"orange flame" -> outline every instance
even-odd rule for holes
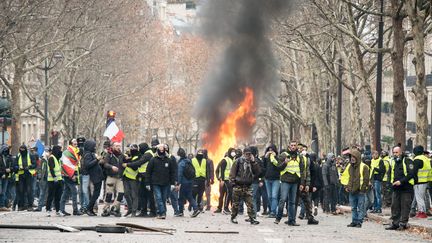
[[[243,134],[239,134],[239,124],[244,124],[245,121],[251,128],[255,123],[256,119],[255,118],[254,93],[252,89],[246,87],[244,91],[245,96],[243,100],[235,111],[229,113],[219,127],[216,133],[212,136],[208,134],[204,135],[205,144],[205,148],[207,148],[209,157],[215,161],[215,165],[224,158],[225,154],[230,147],[235,147],[240,139],[244,137]],[[219,194],[219,183],[216,179],[215,182],[212,186],[212,194],[211,199],[212,205],[217,205]]]

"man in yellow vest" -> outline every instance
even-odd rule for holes
[[[198,149],[196,156],[192,160],[192,165],[193,165],[195,169],[196,175],[195,179],[193,181],[193,196],[195,199],[198,205],[201,212],[203,212],[203,203],[202,201],[203,195],[205,191],[205,187],[206,181],[210,181],[210,174],[209,176],[210,168],[209,163],[207,163],[207,161],[204,157],[204,153],[202,149]]]
[[[60,212],[60,200],[62,195],[63,187],[63,178],[61,172],[61,164],[60,159],[62,155],[62,147],[55,145],[52,150],[52,152],[50,148],[46,153],[46,157],[48,158],[48,167],[47,178],[46,178],[48,186],[48,193],[46,205],[46,211],[48,212],[48,216],[51,216],[51,207],[53,200],[57,216],[63,216]]]
[[[36,168],[36,162],[30,154],[27,149],[26,145],[21,145],[19,149],[19,153],[16,158],[13,168],[16,174],[17,190],[16,196],[18,199],[18,211],[27,210],[31,211],[33,210],[32,206],[33,202],[32,187],[32,173]]]
[[[350,161],[343,173],[340,179],[341,180],[341,184],[345,186],[345,190],[349,193],[349,199],[352,210],[352,222],[346,226],[361,228],[362,226],[363,220],[365,213],[365,209],[364,205],[365,201],[365,194],[367,191],[369,184],[370,174],[368,166],[361,161],[361,153],[356,149],[351,149],[349,153],[349,157]]]
[[[378,151],[373,151],[372,156],[370,171],[371,171],[371,179],[373,184],[374,200],[374,208],[372,212],[373,213],[382,213],[382,197],[381,193],[382,183],[384,176],[386,172],[386,168],[384,164],[384,162],[380,157]]]
[[[219,202],[217,210],[215,210],[215,213],[221,213],[223,209],[223,214],[231,214],[229,207],[232,201],[232,186],[229,180],[229,175],[233,162],[234,158],[236,154],[234,148],[229,148],[225,156],[219,163],[216,170],[216,176],[219,181]]]
[[[136,217],[138,205],[139,186],[137,181],[138,169],[140,165],[139,156],[139,150],[138,145],[134,144],[129,145],[129,150],[125,156],[124,162],[122,165],[124,169],[122,180],[123,180],[124,189],[125,197],[127,202],[128,210],[124,216],[125,217],[131,215],[131,217]]]
[[[411,160],[403,154],[400,147],[397,146],[393,148],[394,165],[391,172],[391,179],[393,187],[392,199],[391,214],[392,225],[385,230],[403,230],[407,228],[407,224],[409,219],[409,214],[412,201],[413,197],[414,173],[414,166]]]
[[[280,175],[281,185],[280,190],[281,194],[279,202],[278,209],[276,217],[275,224],[279,223],[283,215],[283,210],[285,205],[288,201],[288,221],[284,222],[290,226],[300,226],[295,222],[296,218],[295,205],[297,194],[297,190],[303,191],[306,184],[305,162],[301,155],[297,153],[297,141],[291,141],[290,143],[289,152],[283,152],[279,158],[279,163],[278,168],[281,170]]]
[[[413,162],[415,171],[415,179],[414,192],[415,198],[417,205],[417,211],[416,218],[427,218],[426,213],[428,209],[426,207],[425,198],[428,185],[429,174],[431,170],[431,162],[429,158],[425,156],[423,146],[419,145],[414,148],[413,151],[415,157]]]
[[[390,157],[389,156],[388,151],[382,151],[381,154],[381,159],[383,160],[386,172],[385,173],[383,178],[382,189],[383,199],[383,203],[384,207],[389,207],[391,206],[392,188],[392,183],[390,182],[391,170],[391,166],[392,162]]]
[[[156,139],[151,140],[151,147],[150,149],[147,143],[143,143],[139,144],[140,158],[141,163],[142,163],[138,169],[139,191],[139,204],[138,209],[140,210],[139,217],[156,217],[156,209],[153,194],[152,188],[150,186],[150,190],[147,190],[148,183],[145,178],[146,174],[147,167],[149,162],[155,155],[156,147],[160,142]],[[148,209],[150,209],[150,213],[148,213]]]

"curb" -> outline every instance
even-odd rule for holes
[[[432,225],[430,226],[419,225],[412,221],[407,222],[410,227],[409,226],[409,231],[415,232],[418,233],[422,233],[429,234],[429,236],[432,236]],[[390,225],[391,221],[388,216],[374,214],[368,213],[368,219],[372,220],[378,223],[383,223],[383,222]],[[347,213],[351,213],[351,207],[349,206],[337,206],[337,210],[338,209],[342,212]]]

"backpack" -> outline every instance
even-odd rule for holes
[[[183,175],[186,179],[190,180],[194,179],[196,175],[195,173],[195,169],[191,162],[188,160],[186,160],[183,172]]]

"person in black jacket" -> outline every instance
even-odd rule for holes
[[[254,180],[259,176],[260,172],[260,168],[253,155],[250,147],[246,147],[243,152],[243,156],[237,159],[234,163],[231,169],[229,178],[232,184],[234,185],[233,190],[233,204],[231,218],[231,222],[235,224],[239,224],[236,218],[238,214],[240,201],[244,201],[247,206],[247,211],[249,218],[249,222],[253,225],[259,224],[255,217],[256,216],[253,203],[252,194],[252,188],[251,186]]]
[[[147,167],[146,176],[146,181],[150,184],[146,186],[149,191],[151,186],[153,187],[153,191],[156,203],[157,203],[157,219],[166,219],[166,200],[169,194],[169,192],[175,188],[176,176],[176,169],[174,164],[171,159],[167,157],[164,144],[159,144],[157,147],[157,151],[156,156],[151,159]]]
[[[391,174],[391,179],[393,187],[392,201],[391,210],[391,218],[392,222],[391,226],[386,228],[386,230],[402,230],[407,229],[408,226],[409,214],[414,192],[413,186],[414,184],[415,171],[413,163],[409,158],[404,156],[399,146],[395,146],[397,147],[393,148],[394,163]]]
[[[102,158],[96,154],[96,142],[92,140],[87,140],[84,144],[83,166],[88,173],[90,177],[90,181],[91,181],[94,187],[93,193],[87,206],[85,210],[85,213],[90,216],[96,216],[93,210],[93,208],[100,194],[103,178],[104,177],[102,169],[99,164],[103,162]]]
[[[219,201],[218,208],[213,212],[218,213],[222,213],[222,209],[225,214],[231,214],[231,211],[229,210],[229,206],[232,202],[232,186],[229,180],[229,175],[233,162],[236,153],[234,148],[229,148],[227,152],[225,157],[220,161],[216,169],[216,176],[219,181]]]
[[[47,178],[46,178],[48,186],[48,195],[46,205],[46,211],[48,212],[48,216],[51,216],[51,207],[53,201],[56,212],[56,216],[61,216],[60,211],[60,200],[62,195],[63,187],[63,179],[61,174],[61,170],[60,159],[62,155],[62,147],[55,145],[51,150],[46,151],[46,156],[48,159],[48,169],[47,167],[48,173]]]
[[[26,145],[21,145],[19,149],[19,153],[14,161],[13,170],[16,174],[17,178],[17,191],[16,196],[18,199],[18,210],[21,211],[26,209],[32,212],[33,208],[32,181],[33,172],[36,168],[36,162],[33,156],[31,156],[27,149]],[[25,206],[25,200],[28,203]]]
[[[124,171],[122,180],[123,180],[125,196],[128,206],[128,210],[124,216],[125,217],[131,215],[131,217],[136,217],[138,207],[139,185],[137,179],[138,172],[138,168],[144,163],[140,158],[140,154],[138,145],[134,144],[129,145],[129,151],[126,152],[125,160],[121,167],[125,167]]]
[[[260,211],[261,201],[261,197],[260,188],[266,187],[264,187],[264,183],[262,179],[265,173],[266,172],[262,169],[264,168],[263,162],[259,157],[259,152],[257,147],[255,146],[250,146],[250,148],[254,157],[256,162],[258,165],[260,169],[260,174],[256,176],[252,184],[253,201],[254,209],[255,213],[258,213]],[[267,210],[268,202],[267,198],[264,199],[267,199],[263,201],[263,205],[264,211],[265,213]]]
[[[208,178],[210,179],[206,180],[205,188],[206,202],[206,211],[210,211],[211,209],[211,187],[214,183],[214,164],[212,159],[208,157],[208,150],[206,149],[203,150],[204,158],[206,159],[209,166],[209,169],[207,173],[209,174]]]
[[[0,211],[10,211],[6,207],[8,203],[7,196],[7,192],[9,180],[12,171],[11,168],[11,162],[10,157],[4,155],[9,153],[9,149],[7,145],[3,145],[1,149],[0,158]]]
[[[280,178],[280,169],[277,167],[278,163],[277,159],[278,155],[276,146],[274,144],[270,144],[265,150],[265,154],[262,158],[264,167],[262,168],[265,172],[264,177],[265,184],[268,196],[270,208],[269,218],[275,218],[277,213],[277,209],[279,200]]]
[[[339,177],[335,161],[335,157],[333,153],[328,153],[326,161],[322,168],[322,172],[324,187],[324,204],[323,208],[325,213],[331,213],[335,215],[337,214],[336,212],[337,190],[337,185],[339,181]]]
[[[139,151],[141,155],[140,159],[143,163],[138,170],[139,186],[139,197],[138,201],[140,213],[137,215],[140,217],[156,217],[156,208],[152,189],[147,190],[146,186],[150,184],[145,180],[146,169],[149,162],[154,156],[156,152],[156,147],[160,142],[156,139],[152,139],[151,144],[152,148],[149,147],[147,143],[143,143],[139,144]],[[150,213],[148,213],[148,209],[150,209]]]
[[[322,189],[323,185],[322,170],[318,160],[317,157],[316,153],[312,152],[309,156],[310,162],[311,183],[311,189],[310,189],[312,194],[311,199],[314,205],[314,216],[317,216],[318,212],[318,208],[320,197],[320,192]]]
[[[124,158],[121,149],[121,142],[115,142],[105,155],[103,164],[105,172],[107,176],[106,180],[106,184],[105,207],[104,205],[102,216],[106,217],[107,216],[113,215],[117,217],[121,217],[120,208],[120,204],[123,199],[124,193],[124,187],[121,178],[123,174],[124,169],[122,165]],[[111,208],[111,204],[115,195],[116,195],[115,201],[113,206]]]

